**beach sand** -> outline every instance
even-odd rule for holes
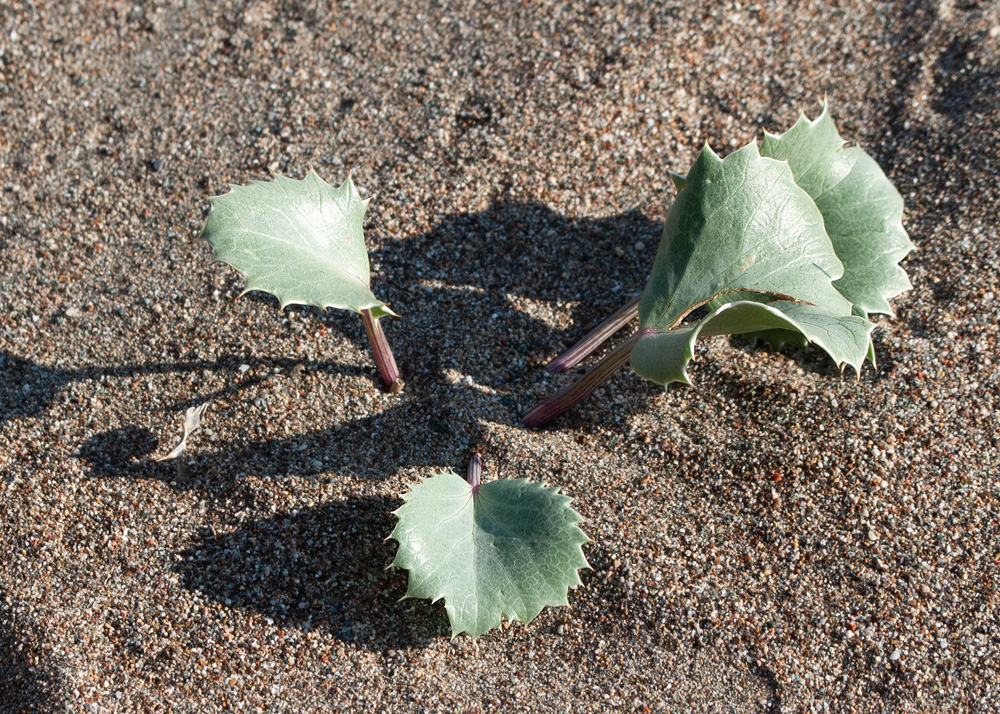
[[[1000,529],[998,194],[1000,2],[525,3],[248,1],[3,2],[0,15],[0,712],[992,712],[1000,699]],[[905,224],[918,249],[903,262],[914,288],[893,301],[896,315],[875,317],[878,368],[842,374],[821,351],[753,349],[735,337],[703,340],[691,370],[695,386],[659,387],[623,370],[577,408],[542,430],[523,429],[519,416],[581,372],[549,376],[543,366],[644,286],[673,193],[668,170],[684,173],[706,141],[722,154],[817,111],[825,96],[843,135],[875,156],[906,200]],[[562,487],[584,519],[589,564],[567,607],[547,608],[531,624],[511,623],[480,638],[452,637],[442,603],[404,599],[407,573],[392,569],[394,510],[417,479],[463,466],[475,449],[485,453],[484,478],[529,478]],[[275,171],[300,178],[310,168],[335,185],[350,175],[372,200],[366,223],[374,292],[401,316],[384,324],[408,387],[395,397],[383,391],[357,316],[278,304],[260,292],[237,299],[243,282],[198,239],[212,196]],[[177,442],[186,408],[209,401],[203,424],[180,462],[154,462]]]

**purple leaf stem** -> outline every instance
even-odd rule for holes
[[[361,313],[372,350],[380,375],[389,392],[393,394],[399,393],[403,388],[405,384],[401,377],[392,352],[384,333],[379,318],[373,317],[370,309],[364,309]]]
[[[474,494],[477,492],[481,484],[482,462],[480,455],[475,454],[469,459],[468,467],[467,480]]]
[[[528,427],[542,426],[571,408],[588,396],[614,372],[628,362],[631,351],[642,335],[642,331],[637,331],[625,341],[588,370],[578,381],[546,400],[533,407],[523,418],[523,424]]]
[[[638,313],[639,295],[636,295],[631,301],[619,309],[568,350],[563,353],[550,363],[546,368],[548,372],[553,373],[563,371],[573,367],[595,351],[620,328],[632,320]]]

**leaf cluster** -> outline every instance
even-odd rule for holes
[[[776,349],[787,342],[801,347],[811,342],[826,352],[841,369],[848,364],[858,373],[866,359],[875,363],[871,313],[893,314],[888,301],[911,286],[898,262],[915,248],[902,225],[903,199],[871,156],[858,147],[846,147],[825,106],[814,121],[802,115],[792,128],[780,135],[766,133],[762,145],[752,142],[722,159],[706,145],[686,175],[671,174],[678,193],[668,211],[651,274],[639,298],[620,310],[548,367],[551,372],[567,369],[598,349],[615,331],[639,316],[639,329],[574,384],[530,410],[523,420],[530,426],[541,426],[581,401],[626,361],[639,376],[661,384],[692,383],[687,369],[700,337],[744,334],[753,344],[763,339]],[[690,319],[698,308],[707,310],[703,318]]]
[[[657,383],[691,382],[687,369],[701,337],[738,334],[776,346],[816,344],[838,364],[860,370],[865,359],[874,362],[872,313],[892,314],[889,300],[911,286],[899,262],[913,247],[902,225],[903,200],[872,157],[857,147],[846,147],[825,106],[815,121],[803,116],[783,135],[768,134],[722,159],[706,146],[685,176],[671,175],[678,192],[667,214],[651,274],[641,294],[552,364],[549,371],[568,369],[595,350],[620,327],[639,316],[639,329],[570,387],[531,410],[523,419],[529,427],[543,424],[579,402],[616,369],[629,362],[636,373]],[[582,519],[556,489],[518,478],[480,483],[478,460],[474,459],[468,481],[449,471],[417,483],[405,496],[391,537],[400,543],[393,565],[409,571],[408,597],[444,599],[453,634],[468,632],[474,639],[508,619],[529,622],[547,605],[566,605],[568,589],[580,584],[578,570],[588,566],[581,547],[588,539],[578,526]],[[262,290],[276,295],[281,305],[300,304],[344,309],[361,314],[382,379],[393,393],[403,385],[379,319],[395,314],[372,293],[362,222],[368,205],[350,179],[334,189],[311,170],[302,181],[276,175],[274,182],[251,182],[215,199],[202,237],[213,246],[215,259],[232,265],[245,277],[245,291]],[[704,317],[690,319],[702,307]]]
[[[690,383],[686,368],[699,336],[742,334],[754,341],[762,338],[772,344],[812,342],[827,352],[838,365],[851,365],[857,372],[866,358],[874,362],[870,313],[892,313],[888,300],[911,287],[898,263],[913,247],[902,225],[903,200],[876,162],[859,147],[845,147],[825,105],[817,120],[802,117],[783,135],[766,134],[759,150],[755,141],[722,159],[706,146],[679,185],[679,192],[668,213],[654,267],[638,304],[641,337],[631,353],[631,365],[637,374],[663,384],[675,381]],[[681,326],[685,316],[704,304],[710,311],[701,321]]]

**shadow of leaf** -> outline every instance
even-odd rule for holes
[[[127,473],[134,476],[152,473],[152,464],[148,459],[158,445],[156,437],[149,430],[132,426],[109,430],[95,435],[85,441],[79,448],[79,458],[94,470],[105,475]]]
[[[30,417],[44,411],[66,386],[74,381],[104,377],[125,378],[147,375],[204,371],[235,371],[243,359],[236,357],[216,361],[198,360],[169,363],[129,364],[68,369],[51,368],[17,356],[5,351],[0,351],[0,422],[19,417]],[[256,377],[226,384],[222,389],[190,399],[183,400],[166,408],[181,411],[190,406],[240,392],[258,384],[266,379]],[[317,369],[332,369],[341,374],[350,375],[368,374],[363,368],[325,363],[314,363]],[[269,365],[287,371],[299,365],[308,364],[308,359],[278,359],[268,360]]]
[[[967,37],[955,36],[934,65],[934,77],[937,90],[933,98],[933,105],[936,111],[946,115],[955,122],[969,123],[970,116],[988,114],[995,104],[987,97],[995,96],[1000,70],[995,62],[991,64],[979,61],[977,43]]]
[[[386,569],[394,556],[395,544],[384,540],[394,525],[392,500],[360,496],[249,523],[231,533],[201,536],[182,556],[175,568],[187,589],[196,591],[225,605],[257,613],[281,626],[323,630],[341,640],[363,648],[380,651],[420,646],[449,632],[443,609],[420,601],[398,601],[407,589],[405,572]]]

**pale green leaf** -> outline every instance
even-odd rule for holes
[[[547,605],[566,605],[568,588],[581,584],[577,570],[588,566],[580,546],[589,540],[578,527],[581,517],[569,506],[571,499],[550,488],[522,479],[483,482],[475,491],[462,477],[447,471],[419,482],[404,497],[404,505],[395,512],[399,519],[391,537],[400,543],[393,565],[409,570],[408,597],[430,598],[433,602],[443,597],[454,636],[466,631],[473,639],[500,625],[503,617],[528,623]]]
[[[833,284],[853,305],[856,314],[865,317],[872,313],[893,314],[888,300],[911,287],[905,272],[897,263],[914,248],[902,224],[903,199],[871,156],[858,147],[843,148],[844,143],[824,104],[820,117],[811,121],[803,114],[792,128],[780,135],[765,133],[760,154],[788,162],[797,183],[813,198],[824,218],[825,228],[844,267],[844,275]]]
[[[638,305],[642,328],[647,331],[667,332],[694,308],[730,293],[760,293],[812,303],[835,315],[849,315],[853,308],[831,283],[843,275],[843,268],[824,229],[823,218],[812,199],[795,182],[787,163],[760,156],[755,142],[721,159],[707,147],[700,153],[668,213],[653,270]]]
[[[252,181],[248,186],[232,186],[230,192],[211,199],[212,210],[202,235],[213,247],[215,259],[227,263],[237,269],[245,279],[245,292],[258,289],[275,295],[283,307],[289,304],[305,304],[322,308],[333,307],[359,312],[371,308],[374,318],[393,313],[371,292],[369,264],[363,234],[363,221],[369,199],[362,199],[349,177],[338,189],[331,186],[311,170],[301,181],[279,175],[271,182]]]
[[[788,330],[775,329],[744,333],[743,335],[752,346],[756,346],[758,341],[764,341],[775,351],[779,350],[784,344],[790,344],[802,349],[808,345],[808,340],[800,333],[794,331]]]
[[[850,364],[857,372],[869,353],[872,324],[863,318],[851,315],[834,315],[810,304],[777,301],[766,304],[754,301],[737,301],[722,305],[696,323],[665,332],[644,334],[631,351],[631,366],[637,374],[660,384],[677,381],[690,384],[686,368],[694,353],[696,341],[701,336],[755,333],[766,338],[777,332],[786,341],[798,335],[824,349],[839,366]]]

